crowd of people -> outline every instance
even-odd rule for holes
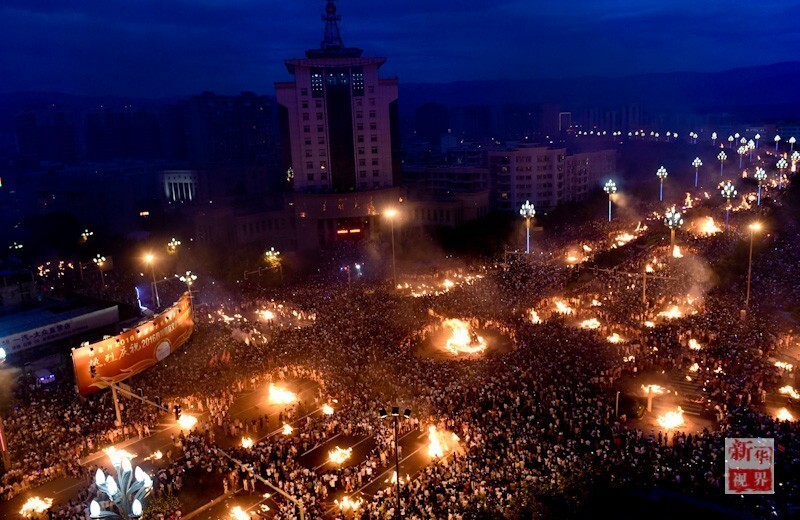
[[[785,514],[800,495],[800,428],[797,422],[776,419],[765,403],[788,378],[771,360],[797,347],[791,330],[772,313],[772,291],[795,291],[800,254],[793,228],[766,243],[753,274],[760,291],[744,321],[741,315],[741,276],[728,285],[715,284],[711,266],[735,255],[743,235],[732,232],[686,242],[683,258],[673,258],[665,243],[647,247],[617,245],[613,237],[636,223],[577,226],[542,243],[543,250],[564,251],[578,243],[595,252],[615,245],[618,264],[609,272],[593,272],[565,261],[560,253],[483,265],[479,277],[435,294],[414,297],[381,283],[360,282],[354,286],[323,278],[268,291],[241,283],[233,297],[198,304],[196,329],[190,342],[179,352],[129,381],[201,418],[195,427],[174,437],[172,450],[154,476],[156,496],[181,496],[186,487],[201,481],[211,495],[237,492],[271,493],[263,509],[251,511],[253,517],[298,518],[300,502],[308,518],[391,518],[397,506],[394,485],[376,479],[392,468],[395,454],[392,429],[375,411],[395,403],[412,410],[411,419],[400,421],[400,435],[433,426],[458,435],[458,445],[414,474],[400,475],[403,516],[414,519],[523,517],[538,514],[558,518],[586,514],[598,495],[661,488],[760,514]],[[23,378],[15,387],[15,407],[4,422],[13,447],[13,464],[2,477],[3,500],[61,475],[87,479],[87,487],[71,502],[53,505],[50,518],[86,518],[87,498],[98,494],[90,484],[93,467],[81,466],[80,458],[123,439],[148,436],[162,418],[143,403],[125,401],[122,426],[114,424],[114,409],[106,392],[78,399],[67,382],[44,386]],[[705,428],[666,430],[618,413],[614,399],[620,378],[690,369],[703,384]],[[776,495],[726,501],[722,467],[725,437],[774,437],[776,445]],[[442,317],[459,317],[507,336],[514,348],[492,355],[459,360],[419,356],[415,346],[436,328]],[[241,420],[233,408],[240,396],[278,382],[307,385],[299,403],[274,413]],[[337,435],[374,439],[368,455],[338,467],[316,468],[304,462],[303,454]],[[278,320],[258,318],[260,309],[277,309],[275,302],[285,302],[287,313]],[[654,274],[643,303],[642,279],[625,273],[645,273],[649,264]],[[553,310],[554,299],[562,299],[575,310],[567,315]],[[658,313],[679,304],[683,315],[667,319]],[[249,448],[235,445],[244,434],[261,440]],[[338,507],[345,495],[360,503],[354,511]],[[294,427],[291,435],[267,435],[284,423]],[[593,316],[601,327],[582,329],[577,323]],[[333,415],[317,412],[325,403],[336,403]],[[606,337],[616,331],[623,339],[618,345]],[[777,279],[776,269],[793,264]],[[702,348],[687,347],[693,338]],[[294,499],[288,500],[265,482]],[[531,308],[542,317],[533,321]]]

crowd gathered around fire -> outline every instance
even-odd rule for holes
[[[395,455],[392,430],[376,411],[396,403],[412,410],[411,418],[400,422],[400,434],[434,427],[459,439],[416,474],[400,475],[402,514],[407,518],[517,518],[532,514],[560,517],[580,514],[600,493],[659,489],[717,499],[723,494],[724,437],[773,437],[777,448],[776,495],[726,503],[762,515],[783,513],[800,495],[800,428],[796,419],[777,418],[767,403],[779,399],[796,412],[796,398],[778,393],[792,372],[774,361],[797,342],[775,311],[777,302],[796,297],[800,286],[800,228],[792,221],[765,238],[751,282],[759,291],[742,320],[742,276],[720,284],[708,266],[739,253],[752,213],[734,214],[731,233],[684,233],[680,259],[663,241],[651,247],[630,247],[616,235],[638,229],[632,240],[643,242],[655,234],[659,221],[591,223],[564,230],[530,259],[519,255],[506,263],[470,265],[470,283],[450,283],[445,291],[412,296],[377,281],[348,286],[324,278],[269,291],[243,283],[226,301],[197,301],[195,334],[185,348],[130,382],[200,418],[195,426],[179,433],[155,478],[155,494],[180,496],[187,480],[201,478],[218,492],[268,492],[255,478],[259,476],[303,503],[307,517],[389,518],[396,513],[395,488],[390,479],[373,494],[359,493],[368,483],[391,472]],[[85,479],[87,487],[69,503],[53,504],[47,516],[62,519],[88,519],[87,502],[98,493],[90,478],[96,467],[79,463],[79,459],[126,438],[146,438],[164,417],[138,401],[124,400],[122,427],[114,425],[114,408],[107,392],[77,400],[67,374],[58,374],[59,382],[42,387],[23,377],[16,385],[13,409],[4,422],[15,461],[0,479],[0,497],[5,500],[62,475]],[[657,373],[685,373],[701,382],[703,399],[696,404],[706,419],[690,427],[661,428],[616,410],[615,396],[622,382]],[[456,358],[422,355],[419,346],[447,318],[463,319],[473,329],[490,328],[510,340],[511,349]],[[336,467],[314,468],[302,463],[300,455],[336,435],[374,437],[375,445],[366,458]],[[272,385],[306,387],[299,400],[272,414],[241,421],[230,412],[239,395]],[[587,259],[605,248],[616,256],[614,270],[591,272],[562,257],[579,248]],[[252,513],[272,518],[299,518],[295,503],[273,494],[270,508]],[[225,450],[230,456],[253,466],[251,474],[215,448],[222,437],[234,441],[246,435],[265,440]],[[289,426],[291,434],[265,436],[276,428]],[[448,275],[429,276],[431,285],[443,284]],[[322,405],[330,405],[333,413],[319,413]]]

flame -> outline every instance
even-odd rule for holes
[[[631,355],[629,356],[623,357],[623,362],[635,362],[635,356]]]
[[[671,308],[665,311],[658,313],[658,317],[663,317],[669,319],[674,319],[683,317],[683,313],[680,310],[678,306],[672,306]]]
[[[178,423],[181,429],[186,430],[191,430],[195,425],[198,421],[198,419],[191,415],[182,414],[179,419]]]
[[[285,435],[291,435],[294,429],[292,426],[287,423],[284,423],[282,427],[282,434]]]
[[[566,259],[568,263],[574,263],[578,262],[578,257],[575,256],[575,255],[569,254]]]
[[[322,413],[325,415],[331,415],[334,413],[334,409],[328,404],[324,404],[322,407]]]
[[[254,442],[252,438],[248,437],[243,437],[241,440],[241,446],[246,449],[250,448],[253,446]]]
[[[795,417],[791,414],[787,408],[784,407],[779,409],[776,415],[776,419],[783,421],[793,421]]]
[[[689,371],[694,372],[698,372],[699,370],[699,364],[695,362],[694,364],[690,366]]]
[[[163,457],[163,453],[159,450],[147,457],[143,459],[143,461],[154,460],[161,460]]]
[[[644,323],[645,327],[649,328],[653,328],[655,327],[655,323],[652,321],[645,321]]]
[[[592,248],[590,246],[586,245],[582,245],[583,250],[588,253],[591,252],[592,252]]]
[[[449,289],[455,286],[454,282],[448,279],[446,279],[443,284],[443,286],[445,289]]]
[[[657,421],[660,426],[666,429],[673,429],[680,426],[683,426],[685,423],[683,416],[683,411],[681,407],[678,407],[677,410],[668,412],[660,416],[658,416]]]
[[[784,386],[779,389],[779,393],[786,395],[794,399],[800,399],[800,394],[792,387],[793,386],[788,385]]]
[[[468,323],[458,319],[453,318],[445,319],[441,324],[451,329],[451,335],[447,340],[444,346],[446,350],[455,355],[464,354],[475,354],[480,353],[486,350],[487,344],[484,338],[472,332]]]
[[[591,304],[593,306],[597,307],[602,306],[602,303],[599,301],[595,299],[592,299]]]
[[[625,232],[618,235],[614,238],[616,245],[621,246],[625,245],[632,240],[636,238],[635,236],[629,233]],[[638,225],[637,230],[638,232]]]
[[[697,351],[702,350],[702,345],[695,339],[693,338],[689,340],[688,345],[689,349]]]
[[[692,198],[690,194],[690,193],[687,192],[686,195],[684,202],[684,207],[687,208],[692,208]]]
[[[574,310],[564,302],[561,300],[555,300],[556,312],[560,313],[565,315],[574,314]]]
[[[363,499],[358,499],[354,501],[349,498],[348,496],[344,496],[341,502],[338,500],[333,501],[336,503],[340,510],[345,511],[349,510],[354,511],[360,508],[363,503]]]
[[[778,368],[782,369],[790,373],[793,369],[793,365],[782,361],[775,361],[774,366]]]
[[[709,236],[719,233],[723,230],[718,227],[712,217],[708,216],[698,222],[697,228],[699,233],[702,235]]]
[[[275,319],[275,315],[272,311],[264,309],[266,310],[264,310],[259,311],[259,313],[260,317],[265,321],[269,321]]]
[[[431,425],[428,429],[428,438],[430,442],[428,449],[428,454],[433,458],[438,458],[444,456],[444,453],[454,451],[460,438],[453,432],[448,438],[445,431],[438,431],[435,426]]]
[[[229,517],[234,520],[250,520],[250,515],[243,510],[241,506],[236,506],[229,511]]]
[[[532,309],[530,311],[530,319],[533,324],[537,324],[541,323],[541,321],[540,317],[536,311]]]
[[[114,466],[119,466],[122,462],[123,459],[131,460],[137,457],[136,453],[132,453],[125,450],[120,450],[112,446],[103,450],[108,456]]]
[[[397,483],[398,479],[396,470],[394,471],[391,477],[386,479],[385,482],[387,483],[391,482],[393,484]],[[400,483],[401,485],[407,483],[410,479],[408,473],[404,479],[401,475],[400,479]]]
[[[37,496],[35,496],[28,499],[23,505],[20,511],[20,515],[27,517],[37,516],[46,511],[52,506],[53,500],[52,498],[45,498],[43,499]]]
[[[647,264],[645,268],[645,271],[648,273],[652,273],[654,272],[654,268],[649,264]]]
[[[607,337],[607,341],[614,344],[619,343],[624,340],[623,339],[618,333],[615,332],[611,334],[611,335]]]
[[[580,327],[586,329],[598,329],[601,325],[599,321],[595,318],[591,318],[586,320],[585,320],[580,323]]]
[[[645,394],[660,395],[665,393],[665,389],[662,386],[654,384],[649,385],[642,385],[642,389],[644,390]]]
[[[351,457],[352,453],[352,448],[343,449],[337,445],[334,449],[328,452],[328,458],[329,462],[336,464],[342,464]]]
[[[282,388],[278,387],[271,383],[270,382],[269,391],[269,401],[274,404],[291,404],[297,401],[297,395],[292,392]]]
[[[673,245],[672,256],[675,258],[680,258],[684,257],[679,246],[675,245],[674,247]]]

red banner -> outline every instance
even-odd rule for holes
[[[99,378],[105,378],[115,382],[122,381],[154,365],[182,346],[192,334],[194,325],[190,296],[187,292],[175,304],[152,319],[113,337],[85,346],[73,349],[72,354],[78,392],[84,396],[107,387]],[[94,377],[90,368],[94,366]]]

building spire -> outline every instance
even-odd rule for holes
[[[337,9],[334,0],[327,0],[327,4],[325,9],[325,13],[322,17],[322,19],[325,23],[325,28],[323,41],[321,43],[321,49],[326,50],[342,49],[344,45],[340,35],[338,23],[341,19],[341,16],[337,14]]]
[[[341,16],[337,14],[337,8],[334,0],[326,0],[325,13],[322,15],[322,19],[325,24],[323,39],[319,49],[313,49],[306,52],[307,57],[312,58],[337,57],[359,57],[362,53],[361,49],[345,47],[340,34],[338,23],[341,19]]]

